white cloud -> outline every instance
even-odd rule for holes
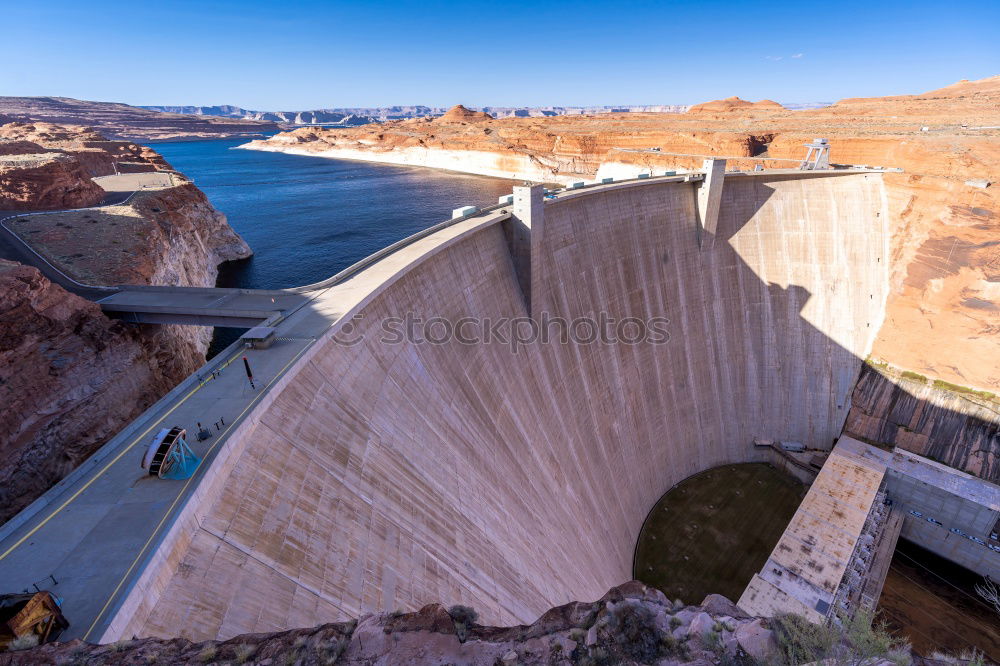
[[[783,56],[765,56],[765,59],[773,61],[778,61],[782,60]]]
[[[798,54],[791,55],[791,58],[797,59],[802,58],[804,54],[802,53],[796,53]]]

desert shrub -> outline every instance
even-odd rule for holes
[[[967,660],[967,666],[985,666],[985,654],[982,652],[974,648],[970,653],[963,653],[962,657]]]
[[[607,616],[608,621],[606,630],[609,638],[609,649],[618,657],[642,663],[653,663],[668,653],[671,645],[657,626],[654,612],[646,606],[629,604],[624,604],[614,608]]]
[[[899,650],[890,651],[885,657],[895,665],[893,666],[911,666],[913,662],[912,656],[907,648],[907,651]]]
[[[931,655],[931,659],[947,664],[955,666],[985,666],[985,654],[974,648],[970,651],[964,651],[958,655],[936,651]]]
[[[330,640],[322,644],[318,650],[318,655],[321,663],[325,666],[333,666],[347,647],[349,641],[341,641],[335,638],[331,638]]]
[[[207,645],[198,653],[198,658],[201,662],[206,663],[213,661],[217,657],[218,650],[216,645]]]
[[[979,390],[964,386],[954,384],[936,378],[933,382],[933,387],[937,389],[962,394],[971,395],[988,400],[996,400],[997,396],[991,392]]]
[[[256,652],[256,647],[249,644],[239,644],[234,650],[234,656],[237,663],[242,664],[250,660]]]
[[[111,644],[111,649],[115,652],[121,652],[127,650],[131,645],[132,641],[127,639],[121,639]]]
[[[677,628],[683,623],[681,619],[676,616],[672,616],[669,621],[669,626],[673,629]]]
[[[450,607],[447,612],[454,622],[458,623],[460,622],[469,625],[474,624],[478,618],[478,613],[471,607],[456,604]]]
[[[706,632],[703,636],[705,646],[711,651],[717,654],[721,652],[723,648],[721,633],[713,628],[713,629]]]
[[[772,629],[784,663],[794,665],[820,661],[829,655],[838,641],[837,631],[825,626],[811,623],[802,616],[794,614],[781,614],[773,618]]]
[[[905,370],[900,374],[903,378],[921,382],[926,383],[927,378],[923,375],[909,370]]]
[[[464,642],[467,637],[469,628],[475,623],[478,618],[478,613],[470,607],[462,605],[452,605],[447,612],[455,624],[456,632],[460,642]]]
[[[26,650],[36,647],[39,641],[37,634],[30,633],[23,636],[16,638],[8,644],[8,650],[12,652]]]
[[[871,612],[860,611],[852,617],[843,617],[841,626],[813,624],[801,616],[792,614],[779,615],[772,620],[772,627],[784,664],[794,665],[804,663],[821,661],[828,658],[846,666],[860,666],[886,658],[899,666],[909,666],[912,661],[909,644],[895,639],[889,634],[883,621],[874,621]]]
[[[889,634],[884,621],[876,620],[871,612],[860,611],[852,617],[844,618],[843,622],[841,646],[848,663],[859,666],[879,658],[888,658],[899,666],[908,666],[911,662],[909,644],[895,639]]]

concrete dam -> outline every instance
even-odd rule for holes
[[[92,582],[67,570],[66,594],[73,635],[104,642],[134,635],[183,636],[200,639],[313,625],[376,610],[411,609],[432,602],[473,605],[486,623],[528,623],[554,604],[600,597],[608,588],[631,578],[635,543],[647,513],[668,488],[692,474],[726,463],[765,460],[753,439],[792,440],[829,451],[842,431],[854,382],[881,323],[888,289],[888,222],[881,174],[874,169],[771,171],[648,178],[544,194],[540,187],[516,188],[512,205],[463,218],[379,260],[342,283],[317,291],[309,304],[280,324],[275,345],[250,356],[258,364],[288,348],[267,384],[207,454],[196,478],[170,502],[144,486],[157,517],[107,581]],[[63,519],[54,509],[74,506],[109,481],[104,478],[80,492],[41,500],[35,517],[0,538],[6,557],[0,567],[26,585],[54,571],[57,559],[18,554]],[[535,338],[511,348],[517,327],[545,319],[660,322],[668,340],[616,342]],[[387,339],[384,322],[407,317],[425,322],[491,322],[499,339],[471,343],[458,337]],[[65,557],[102,556],[82,535],[59,541]],[[137,475],[134,451],[107,464],[131,464],[117,483],[127,488]],[[104,501],[125,512],[124,494]]]

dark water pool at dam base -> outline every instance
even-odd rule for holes
[[[387,245],[450,217],[451,210],[466,205],[495,204],[499,195],[510,194],[514,181],[429,169],[236,149],[246,139],[156,143],[153,147],[198,186],[254,251],[254,258],[221,266],[218,286],[246,288],[284,288],[312,283],[330,276]]]
[[[639,536],[634,563],[634,577],[661,590],[671,599],[679,599],[688,604],[699,604],[709,593],[717,593],[737,601],[752,576],[763,566],[806,492],[806,486],[784,473],[764,463],[749,463],[716,467],[687,478],[670,489],[655,505],[647,518]]]

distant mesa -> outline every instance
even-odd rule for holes
[[[257,135],[280,130],[275,122],[262,122],[239,118],[164,113],[118,103],[81,100],[62,97],[14,97],[0,96],[0,125],[16,121],[27,123],[45,122],[59,125],[91,127],[102,134],[95,139],[123,139],[144,141],[195,138],[221,138]]]
[[[721,100],[717,100],[693,106],[689,109],[688,113],[722,113],[743,110],[782,111],[788,110],[783,106],[771,100],[762,100],[755,103],[734,96]]]
[[[460,104],[451,108],[437,120],[443,123],[466,122],[478,122],[495,119],[491,114],[481,111],[473,111]]]

